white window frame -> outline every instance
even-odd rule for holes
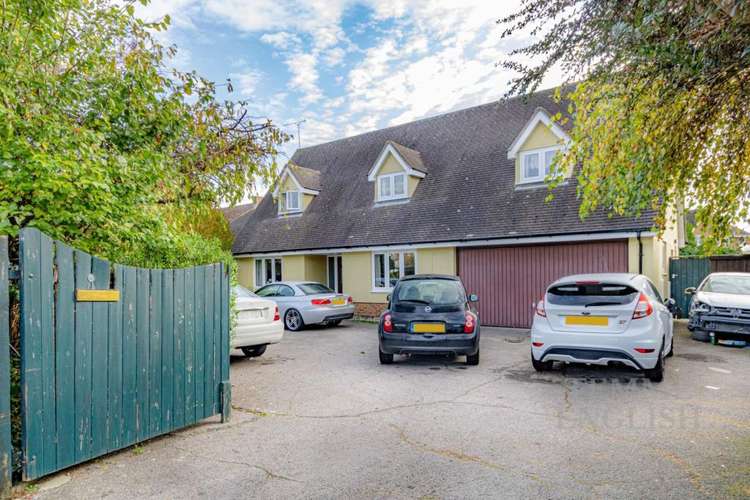
[[[265,257],[261,258],[254,258],[253,271],[254,288],[257,289],[268,284],[275,283],[279,281],[283,281],[283,261],[282,257]],[[271,273],[272,275],[270,281],[259,283],[258,282],[257,262],[261,262],[261,272],[265,277],[266,265],[266,261],[271,261]],[[281,280],[276,280],[275,275],[276,263],[279,263],[281,270]]]
[[[376,286],[376,256],[380,255],[384,255],[384,270],[386,283],[390,283],[390,279],[389,254],[395,253],[399,254],[399,279],[404,278],[404,254],[411,253],[414,255],[414,273],[418,274],[418,257],[416,249],[395,249],[393,250],[375,251],[371,253],[371,274],[372,292],[388,293],[392,291],[393,287],[388,286],[384,287],[380,287]]]
[[[302,207],[301,206],[301,195],[300,191],[287,191],[283,193],[284,195],[284,211],[288,213],[289,212],[296,212],[301,211]],[[296,207],[291,207],[289,202],[291,198],[296,198]],[[293,194],[297,196],[293,196],[295,197],[289,196]]]
[[[545,154],[548,152],[555,152],[559,151],[563,148],[560,145],[556,146],[535,149],[521,152],[519,156],[520,169],[519,184],[544,182],[547,176],[551,172],[546,172],[546,168],[544,160]],[[538,162],[540,175],[533,177],[526,177],[524,165],[526,157],[534,155],[538,157]]]
[[[378,176],[377,179],[378,201],[387,201],[408,198],[408,183],[407,174],[404,172],[396,172],[398,173],[385,174]],[[403,177],[403,182],[404,192],[401,194],[395,194],[395,178],[399,176]],[[390,195],[384,195],[381,191],[381,183],[383,179],[387,179],[390,189]]]

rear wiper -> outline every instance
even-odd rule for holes
[[[603,301],[601,302],[594,302],[586,304],[584,307],[597,306],[616,305],[621,305],[617,302],[609,302]]]
[[[430,304],[430,302],[422,300],[416,299],[400,299],[399,302],[407,302],[418,303],[428,305]]]

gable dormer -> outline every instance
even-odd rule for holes
[[[291,162],[289,162],[284,168],[280,176],[273,194],[278,206],[278,211],[279,215],[286,215],[301,214],[309,205],[312,201],[320,192],[320,172],[315,170],[302,167]]]
[[[408,200],[414,193],[420,180],[426,176],[426,169],[419,152],[392,141],[387,141],[383,149],[368,173],[368,181],[374,182],[374,199],[376,203],[403,200]]]
[[[554,122],[547,111],[538,107],[534,114],[521,131],[512,144],[508,151],[508,159],[515,159],[515,184],[526,184],[543,183],[550,172],[550,168],[555,155],[566,147],[570,141],[570,137],[559,125]],[[564,176],[567,177],[572,173],[568,172]]]

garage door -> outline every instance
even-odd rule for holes
[[[478,308],[482,325],[526,328],[530,326],[533,312],[532,304],[539,300],[546,287],[553,281],[568,274],[600,272],[628,272],[627,240],[589,243],[483,248],[460,248],[458,254],[458,270],[468,292],[479,294]]]

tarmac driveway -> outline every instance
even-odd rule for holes
[[[750,496],[750,349],[736,349],[693,342],[680,325],[675,347],[676,356],[668,361],[665,382],[654,385],[634,371],[575,367],[536,375],[529,362],[529,339],[526,331],[483,328],[481,341],[482,357],[479,367],[465,367],[462,358],[399,358],[393,366],[379,366],[374,325],[348,322],[337,328],[287,333],[281,345],[271,346],[261,359],[232,359],[234,411],[230,424],[208,423],[146,443],[142,448],[125,451],[74,469],[61,478],[65,484],[38,493],[39,498],[168,498],[399,497],[420,498],[515,497],[685,497]]]

